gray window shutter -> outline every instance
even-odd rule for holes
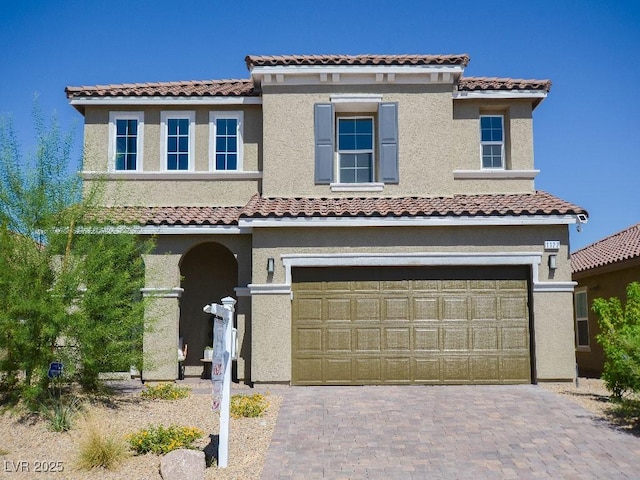
[[[333,104],[315,104],[314,110],[315,148],[315,184],[329,184],[333,181],[334,137],[334,121]]]
[[[379,115],[379,166],[380,170],[379,181],[385,183],[399,183],[398,146],[398,103],[380,103],[378,111]]]

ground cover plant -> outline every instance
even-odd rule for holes
[[[132,434],[127,437],[131,449],[138,454],[152,453],[157,454],[165,454],[173,450],[181,448],[191,448],[191,443],[205,435],[203,431],[195,427],[188,427],[173,425],[166,426],[162,425],[152,425],[148,427]]]
[[[161,383],[156,385],[148,386],[141,392],[142,398],[149,399],[176,400],[188,397],[190,394],[190,388],[178,386],[172,383]]]
[[[266,397],[258,392],[252,395],[248,395],[238,394],[232,395],[230,403],[230,413],[233,418],[238,418],[245,417],[249,418],[262,416],[269,404]]]

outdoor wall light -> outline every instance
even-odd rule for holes
[[[555,254],[551,254],[550,256],[549,254],[548,265],[550,270],[554,270],[557,268],[556,259],[557,256]]]
[[[275,258],[269,257],[267,261],[267,271],[269,274],[273,274],[274,272],[274,266],[275,264],[274,259]]]

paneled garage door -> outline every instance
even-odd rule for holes
[[[297,385],[348,384],[400,384],[409,383],[432,384],[531,383],[531,372],[527,268],[516,267],[492,268],[381,268],[360,267],[356,268],[301,268],[293,270],[292,343],[292,383]]]

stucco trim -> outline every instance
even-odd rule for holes
[[[105,180],[132,180],[136,181],[145,180],[159,181],[192,180],[260,180],[263,176],[262,171],[229,171],[203,172],[185,171],[180,173],[167,171],[149,172],[112,172],[84,171],[80,173],[84,180],[104,179]]]
[[[519,216],[476,216],[416,217],[293,217],[271,218],[242,218],[238,221],[240,227],[375,227],[401,227],[408,226],[412,227],[435,226],[485,226],[550,225],[575,224],[578,220],[576,215],[521,215]]]
[[[330,185],[331,191],[342,192],[379,192],[384,190],[384,183],[373,182],[369,183],[331,183]]]
[[[533,287],[533,292],[574,292],[574,289],[578,282],[539,282],[534,280]]]
[[[140,289],[144,297],[175,298],[180,298],[185,289],[178,287],[146,287]]]
[[[453,93],[453,100],[479,99],[503,99],[526,98],[536,98],[543,99],[547,97],[547,93],[536,90],[485,90],[480,92],[472,91],[458,91]]]
[[[495,180],[493,179],[526,180],[533,180],[540,172],[540,170],[454,170],[454,180],[464,180],[468,179],[472,180],[481,179],[488,179]]]
[[[79,233],[87,232],[90,233],[113,234],[118,234],[122,233],[138,235],[203,235],[222,234],[226,235],[247,234],[251,233],[251,229],[242,227],[221,225],[211,226],[177,225],[179,226],[153,226],[149,225],[143,226],[127,226],[122,225],[118,226],[113,226],[88,229],[77,228]]]
[[[286,284],[249,284],[248,288],[250,292],[250,295],[287,295],[291,294],[291,284],[290,283]]]
[[[118,97],[87,97],[80,99],[74,99],[70,101],[71,105],[76,106],[81,105],[85,106],[96,105],[262,105],[262,97],[212,97],[208,96],[190,97],[169,97],[165,96],[155,97],[150,96],[138,97],[116,96]]]
[[[541,262],[542,255],[534,252],[423,252],[419,253],[397,253],[393,254],[381,253],[303,254],[284,254],[280,256],[285,268],[285,285],[291,286],[292,280],[291,270],[295,267],[368,266],[465,266],[530,265],[532,269],[532,277],[535,284],[538,278],[538,266]]]

